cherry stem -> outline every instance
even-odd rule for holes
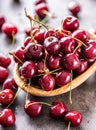
[[[27,101],[25,105],[26,108],[30,106],[31,105],[40,103],[41,104],[47,105],[47,106],[51,107],[52,105],[48,103],[44,102],[35,102],[27,104]]]
[[[12,101],[7,107],[8,109],[10,107],[17,97],[23,87],[25,83],[18,89],[18,90],[15,95]]]
[[[9,52],[9,54],[16,58],[22,65],[23,63],[13,52]]]
[[[29,79],[28,88],[30,87],[31,83],[31,79]],[[26,103],[28,99],[28,94],[29,94],[27,91],[26,96],[26,101],[25,99]]]
[[[69,103],[72,104],[72,84],[73,74],[71,69],[71,73],[72,77],[71,75],[71,81],[69,86],[70,88],[69,99]]]
[[[56,18],[56,16],[55,15],[50,13],[46,10],[43,10],[42,13],[50,17],[51,18]]]
[[[69,121],[68,126],[68,130],[70,130],[71,121],[70,123]]]
[[[25,11],[26,18],[27,16],[30,20],[42,25],[44,27],[48,30],[49,29],[48,26],[47,26],[43,23],[37,20],[38,19],[34,19],[29,15],[27,13],[26,8],[24,9]]]

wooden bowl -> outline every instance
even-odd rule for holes
[[[59,88],[55,89],[51,91],[46,91],[42,89],[40,89],[36,87],[31,85],[32,86],[27,86],[29,85],[25,83],[24,79],[22,79],[19,73],[19,65],[17,64],[15,64],[14,71],[14,79],[18,86],[25,91],[31,94],[36,96],[47,97],[58,95],[65,93],[69,91],[70,91],[70,83],[67,84]],[[72,80],[71,85],[72,83],[71,90],[76,88],[77,87],[89,78],[96,70],[96,60],[85,72],[78,76],[76,78]],[[88,32],[88,33],[90,37],[90,39],[96,40],[96,35],[95,35],[90,32]]]

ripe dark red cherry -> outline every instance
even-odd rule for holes
[[[30,100],[27,100],[27,103],[24,105],[25,112],[31,117],[36,117],[39,116],[41,113],[42,112],[42,109],[43,107],[41,103],[38,103],[37,101],[31,99]],[[37,103],[36,102],[37,102]],[[33,103],[33,104],[32,104]]]
[[[36,73],[37,72],[37,68],[34,62],[32,61],[25,61],[21,67],[20,68],[20,74],[26,78],[29,79],[33,77]]]
[[[35,5],[37,5],[41,3],[46,3],[46,0],[36,0],[35,3]]]
[[[0,93],[0,103],[3,105],[7,105],[13,101],[15,95],[13,91],[10,89],[5,89],[4,91],[3,89]]]
[[[49,9],[48,8],[47,4],[45,3],[41,3],[35,6],[35,11],[39,18],[41,19],[45,18],[47,14],[43,11],[47,11],[47,13]]]
[[[8,80],[7,78],[3,84],[2,90],[9,89],[11,89],[15,94],[17,92],[18,88],[18,87],[14,79],[13,78],[9,78]]]
[[[49,36],[51,37],[47,37],[44,41],[44,46],[49,53],[52,54],[58,54],[60,50],[61,46],[57,38],[53,36]]]
[[[2,26],[5,22],[5,20],[4,16],[0,16],[0,31]]]
[[[57,55],[58,56],[50,56],[49,61],[48,59],[49,68],[52,69],[58,69],[61,65],[61,57]]]
[[[47,74],[43,75],[43,76],[39,78],[39,84],[41,87],[43,89],[47,91],[53,90],[55,86],[55,78],[50,74]]]
[[[1,66],[0,67],[0,83],[3,83],[6,79],[7,78],[9,73],[7,69]]]
[[[44,47],[40,44],[33,43],[29,43],[26,47],[25,49],[26,51],[26,56],[30,59],[42,59],[44,56]]]
[[[0,66],[1,66],[6,68],[10,65],[11,61],[10,57],[3,55],[5,54],[0,53]]]
[[[88,40],[88,36],[86,32],[86,31],[78,29],[79,30],[74,31],[72,35],[72,37],[78,39],[83,42],[86,43]]]
[[[65,30],[73,32],[74,31],[78,29],[79,27],[79,23],[78,19],[72,16],[67,16],[63,21],[62,25],[62,29]]]
[[[44,38],[50,37],[51,36],[55,36],[55,30],[51,29],[49,29],[49,30],[45,32]]]
[[[70,82],[71,80],[71,73],[69,71],[65,70],[62,70],[56,74],[56,84],[60,87],[61,87],[66,84]]]
[[[82,114],[76,111],[72,110],[71,110],[69,111],[68,111],[66,115],[64,117],[65,121],[69,123],[70,121],[71,124],[69,125],[76,127],[80,125],[82,121]]]
[[[50,111],[50,115],[54,118],[60,118],[64,116],[67,112],[68,111],[67,107],[63,102],[59,101],[55,101],[54,103],[53,101]]]
[[[16,119],[15,115],[11,109],[6,109],[8,108],[4,109],[0,112],[0,125],[4,126],[5,127],[9,127],[15,124]]]
[[[69,3],[68,8],[68,9],[72,14],[76,16],[77,14],[78,16],[78,14],[81,10],[81,6],[79,5],[80,4],[74,1],[73,1]]]
[[[27,39],[24,40],[24,47],[26,47],[31,41],[31,37],[29,36],[25,38]]]
[[[62,38],[61,38],[60,42],[62,51],[64,52],[62,53],[69,53],[73,52],[73,51],[75,48],[75,40],[69,37],[64,37]]]
[[[63,59],[63,65],[69,70],[71,70],[78,69],[80,65],[80,61],[77,55],[73,53],[68,53],[70,54],[66,54]]]
[[[4,23],[2,26],[2,32],[6,34],[6,36],[9,36],[7,37],[12,38],[12,36],[17,34],[18,30],[17,28],[14,24],[8,23]]]

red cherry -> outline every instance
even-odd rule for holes
[[[3,55],[5,54],[0,53],[0,66],[1,66],[6,68],[10,65],[11,61],[10,57]]]
[[[16,26],[14,24],[8,23],[4,23],[2,26],[2,32],[6,34],[7,36],[11,38],[12,36],[17,34],[18,30]]]
[[[10,89],[5,89],[4,91],[3,89],[0,93],[0,103],[3,105],[7,105],[13,101],[15,95],[13,91]]]
[[[44,39],[51,36],[55,36],[55,30],[51,29],[49,29],[49,30],[45,32]]]
[[[80,125],[82,121],[82,114],[76,111],[72,110],[68,111],[66,115],[65,114],[64,118],[66,122],[70,122],[72,124],[70,125],[76,127]]]
[[[15,94],[17,92],[18,88],[18,87],[14,79],[13,78],[9,79],[11,78],[8,79],[7,78],[3,84],[2,90],[9,89],[11,89]]]
[[[6,109],[8,108],[4,109],[4,110],[0,112],[0,124],[5,127],[9,127],[15,124],[16,119],[15,115],[11,109]]]
[[[45,3],[41,3],[35,6],[35,11],[39,18],[42,19],[46,17],[46,14],[43,12],[45,11],[49,12],[47,11],[49,10],[47,4]]]
[[[24,40],[24,47],[25,47],[30,43],[32,38],[29,36],[25,38],[27,39]]]
[[[68,6],[68,10],[74,15],[77,15],[81,10],[81,6],[79,5],[80,4],[74,1],[73,1],[71,2],[70,2]]]
[[[4,16],[0,16],[0,31],[2,27],[2,26],[5,22],[5,20]]]
[[[53,90],[55,86],[55,79],[52,75],[48,74],[47,74],[43,75],[43,76],[39,78],[39,84],[42,88],[43,89],[47,91]]]
[[[62,70],[56,74],[56,84],[60,87],[61,87],[66,84],[70,82],[71,80],[71,73],[69,71],[65,70]]]
[[[31,99],[30,100],[27,100],[27,103],[24,105],[24,109],[25,111],[30,117],[36,117],[39,116],[41,113],[42,112],[42,108],[44,107],[42,105],[41,103],[38,103],[37,101]],[[37,103],[36,102],[37,102]],[[33,103],[33,104],[32,104]]]
[[[79,27],[79,23],[78,19],[72,16],[67,16],[63,21],[62,25],[62,29],[65,30],[73,32],[74,31],[78,29]]]
[[[80,65],[80,61],[77,55],[73,53],[68,53],[70,54],[66,54],[63,59],[63,65],[69,70],[71,70],[78,69]]]
[[[35,2],[35,6],[36,5],[43,3],[46,3],[46,0],[36,0]]]
[[[4,82],[8,76],[9,73],[7,69],[1,66],[0,67],[0,83]]]
[[[68,111],[67,107],[63,102],[59,101],[55,101],[54,103],[53,101],[50,111],[50,115],[54,118],[60,118],[64,116],[67,112]]]
[[[36,73],[37,72],[37,68],[34,62],[32,61],[25,61],[21,67],[20,68],[20,74],[26,78],[29,79],[33,77]]]

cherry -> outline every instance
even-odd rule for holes
[[[13,101],[11,100],[13,100],[15,95],[13,91],[10,89],[5,89],[4,91],[3,89],[0,93],[0,103],[3,105],[7,105]]]
[[[86,32],[86,31],[79,29],[75,31],[74,31],[72,35],[72,37],[78,39],[83,42],[86,43],[88,40],[88,36]]]
[[[15,62],[19,63],[17,62],[24,62],[26,59],[26,54],[25,56],[26,53],[24,49],[25,48],[19,47],[18,47],[14,50],[13,54],[12,54],[15,61]],[[11,54],[11,53],[10,52],[10,54]]]
[[[79,23],[78,19],[72,16],[67,16],[63,21],[62,25],[62,29],[65,30],[73,32],[74,31],[78,29],[79,27]]]
[[[96,41],[92,40],[88,40],[90,41],[86,42],[86,44],[93,44],[91,45],[96,46]]]
[[[79,74],[80,74],[86,71],[88,67],[88,61],[83,59],[80,60],[80,65],[78,69],[75,71]]]
[[[57,72],[56,77],[56,84],[60,87],[61,87],[66,84],[70,82],[71,80],[71,73],[69,71],[65,70],[60,70],[62,71]]]
[[[8,76],[9,73],[7,69],[1,66],[0,67],[0,83],[4,82]]]
[[[35,29],[38,29],[38,27],[39,26],[36,25],[32,26],[32,31],[30,28],[26,28],[25,30],[25,34],[28,36],[30,36],[31,32]]]
[[[25,38],[27,39],[24,40],[24,47],[25,47],[30,43],[32,38],[29,36]]]
[[[45,10],[47,13],[49,9],[48,8],[47,4],[45,3],[41,3],[35,6],[35,11],[39,18],[42,19],[46,17],[46,15]]]
[[[16,119],[15,115],[11,109],[5,108],[7,109],[3,109],[0,113],[0,124],[5,127],[7,127],[11,126],[15,124]]]
[[[75,48],[75,40],[69,37],[64,37],[62,38],[61,38],[60,42],[62,51],[64,52],[62,53],[69,53],[73,52],[73,51]]]
[[[24,105],[24,109],[26,113],[31,117],[36,117],[39,116],[41,114],[42,110],[43,107],[41,103],[38,103],[37,101],[31,99],[27,100],[26,104]],[[36,102],[37,102],[37,103]]]
[[[86,58],[89,59],[96,59],[96,45],[94,44],[88,44],[88,46],[83,49],[83,53]]]
[[[17,92],[18,88],[18,87],[14,79],[12,78],[8,78],[8,80],[7,78],[3,84],[2,90],[9,89],[11,89],[15,94]]]
[[[64,116],[67,112],[68,111],[67,107],[63,102],[59,101],[54,101],[56,102],[53,102],[51,107],[50,110],[50,115],[54,118],[60,118]]]
[[[13,24],[11,23],[4,23],[2,26],[2,32],[6,34],[6,36],[9,36],[7,37],[12,38],[14,34],[15,35],[16,35],[18,31],[17,27]]]
[[[55,30],[55,35],[58,39],[59,40],[64,37],[65,37],[65,35],[67,32],[63,30],[62,30],[59,28]]]
[[[10,57],[3,55],[5,54],[0,53],[0,66],[1,66],[6,68],[10,65],[11,61]]]
[[[43,3],[46,3],[46,0],[36,0],[35,2],[35,6],[36,5]]]
[[[39,84],[42,88],[43,89],[47,91],[53,90],[55,86],[55,80],[54,76],[53,76],[50,74],[47,74],[43,75],[43,76],[39,78]]]
[[[51,54],[55,54],[59,53],[61,47],[59,42],[57,38],[53,36],[49,36],[51,37],[47,37],[44,41],[44,46],[47,51]]]
[[[61,57],[57,55],[58,56],[50,56],[49,61],[48,59],[49,63],[48,62],[50,69],[58,69],[60,67],[61,63]]]
[[[55,30],[51,29],[49,29],[49,30],[45,32],[44,39],[51,36],[55,36]]]
[[[70,54],[66,54],[63,59],[63,65],[69,70],[71,70],[78,69],[80,65],[80,61],[77,55],[73,53],[68,53]]]
[[[5,22],[5,20],[4,16],[0,16],[0,31],[2,27],[2,26]]]
[[[26,56],[30,59],[42,59],[44,56],[44,48],[41,44],[37,44],[32,42],[33,43],[29,43],[26,47],[25,49],[26,51]]]
[[[76,127],[80,125],[82,121],[82,114],[76,111],[72,110],[68,111],[67,113],[64,117],[64,118],[66,122],[70,122],[71,124],[69,125]]]
[[[21,76],[23,76],[28,79],[32,78],[36,73],[37,69],[37,68],[34,62],[32,61],[25,61],[21,67],[20,68],[20,72]]]
[[[68,6],[68,10],[74,15],[77,16],[78,14],[81,10],[81,6],[79,5],[80,4],[74,1],[73,1],[71,2],[70,2]]]

